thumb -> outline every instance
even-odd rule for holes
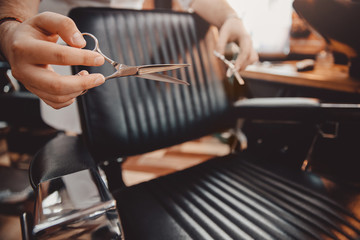
[[[68,45],[81,48],[85,46],[86,42],[73,20],[66,16],[59,14],[51,12],[43,12],[45,13],[38,14],[33,20],[34,25],[41,30],[42,30],[51,34],[58,34]]]
[[[219,37],[216,48],[217,52],[221,53],[219,54],[223,54],[225,53],[225,49],[228,42],[228,35],[225,33],[220,31]]]

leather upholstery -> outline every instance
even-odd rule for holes
[[[94,33],[99,40],[100,47],[103,53],[111,58],[128,65],[139,65],[161,63],[188,63],[192,66],[182,70],[175,71],[168,73],[190,83],[190,87],[156,82],[144,79],[132,77],[125,77],[107,81],[104,85],[93,89],[79,99],[84,129],[91,150],[97,161],[105,160],[128,155],[137,154],[168,146],[199,137],[212,132],[217,129],[229,126],[228,122],[220,119],[229,119],[225,117],[230,107],[229,100],[225,93],[222,81],[223,71],[221,64],[212,53],[216,42],[214,30],[209,25],[192,15],[185,13],[169,13],[165,11],[139,11],[107,9],[100,10],[88,9],[76,9],[70,12],[70,17],[74,19],[80,31]],[[93,72],[101,72],[107,75],[115,71],[110,64],[105,64],[99,68],[76,67],[73,72],[78,72],[83,69]],[[87,47],[93,49],[89,38],[89,43]],[[196,23],[201,25],[195,29]]]
[[[96,168],[96,165],[86,148],[81,138],[61,134],[46,144],[34,157],[30,165],[30,182],[34,189],[39,183],[45,181],[68,174],[91,168]]]
[[[1,89],[0,94],[0,121],[5,121],[14,126],[29,127],[48,127],[46,123],[42,120],[40,112],[40,99],[36,95],[31,93],[24,89],[20,83],[19,91],[12,89],[8,92],[4,92],[4,86],[9,85],[9,80],[6,72],[10,69],[10,65],[6,62],[0,61],[0,85]]]
[[[302,17],[320,34],[330,43],[330,40],[335,40],[355,50],[358,57],[360,50],[360,46],[359,42],[360,38],[360,34],[357,26],[360,20],[360,1],[336,0],[318,0],[314,1],[300,0],[296,0],[293,5],[298,14]],[[338,51],[348,54],[347,49],[343,47],[338,47],[334,44],[333,48]]]
[[[29,127],[48,127],[48,125],[42,120],[40,112],[40,99],[35,95],[30,92],[21,91],[17,92],[6,93],[0,94],[0,112],[2,113],[0,117],[0,121],[5,121],[13,125]]]
[[[198,166],[125,189],[114,194],[124,230],[125,239],[299,239],[358,239],[360,235],[360,217],[357,200],[360,196],[359,188],[353,188],[322,179],[315,174],[289,170],[282,166],[259,163],[254,159],[244,154],[239,154],[213,159]]]
[[[321,176],[263,162],[245,153],[239,153],[213,159],[194,167],[114,192],[126,239],[358,239],[360,235],[359,192],[358,188],[334,182]],[[101,48],[105,54],[126,64],[139,64],[177,62],[192,63],[192,68],[172,73],[191,83],[190,87],[164,84],[131,77],[109,81],[100,87],[92,89],[80,98],[80,108],[87,147],[98,161],[140,153],[167,146],[210,133],[219,128],[229,127],[236,117],[229,114],[232,109],[229,93],[220,76],[223,72],[211,53],[216,42],[212,30],[199,19],[190,14],[161,11],[139,11],[88,8],[73,10],[70,15],[76,22],[82,32],[91,32],[99,38]],[[35,162],[31,170],[40,172],[34,181],[39,181],[57,175],[60,171],[71,172],[93,164],[79,139],[71,138],[68,144],[61,143],[63,139],[59,142],[49,143],[52,150],[43,150],[37,157],[45,159],[48,163]],[[114,71],[107,64],[99,68],[75,67],[74,71],[86,70],[108,74]],[[55,170],[45,171],[51,165]]]
[[[314,29],[325,38],[332,51],[342,53],[348,57],[349,63],[349,75],[357,79],[360,79],[360,33],[358,30],[358,24],[360,20],[360,2],[356,0],[351,1],[347,0],[318,0],[314,1],[304,0],[296,0],[293,4],[294,8],[300,16],[304,18],[312,27]]]

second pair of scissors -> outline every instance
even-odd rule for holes
[[[160,74],[157,72],[162,72],[181,68],[191,66],[188,64],[157,64],[151,65],[131,66],[119,63],[111,59],[101,52],[98,40],[95,36],[90,33],[82,33],[82,35],[91,37],[94,40],[95,44],[93,51],[96,51],[104,57],[106,61],[113,65],[116,70],[114,73],[104,78],[106,80],[119,77],[130,76],[140,77],[152,80],[187,85],[191,85],[187,82],[167,75]]]
[[[225,58],[225,56],[216,51],[214,51],[214,55],[220,59],[226,64],[228,68],[227,73],[226,72],[227,77],[230,77],[234,75],[240,85],[244,85],[245,83],[243,79],[239,73],[236,69],[233,61],[230,61]]]

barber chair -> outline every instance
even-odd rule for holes
[[[83,130],[82,137],[60,136],[50,141],[36,156],[32,162],[30,170],[31,183],[37,193],[36,206],[33,213],[25,213],[21,218],[24,239],[179,239],[356,239],[360,238],[359,185],[282,164],[277,161],[281,153],[274,151],[268,155],[246,150],[239,119],[305,124],[313,131],[329,120],[344,122],[359,122],[360,112],[357,104],[326,104],[315,99],[295,98],[273,98],[235,100],[225,74],[224,65],[212,54],[216,44],[217,30],[193,14],[167,11],[146,11],[88,8],[78,8],[71,11],[70,16],[76,23],[81,32],[89,32],[98,37],[103,53],[128,65],[164,63],[190,63],[192,67],[167,73],[189,82],[189,87],[149,81],[141,78],[127,77],[109,81],[79,97],[79,108]],[[214,158],[196,166],[129,187],[122,182],[120,164],[129,156],[143,153],[181,143],[231,128],[235,129],[235,136],[239,136],[240,142],[234,152],[226,156]],[[108,64],[100,67],[75,66],[74,73],[83,69],[110,74],[113,70]],[[103,183],[99,173],[100,168],[105,172],[107,185]],[[87,47],[92,48],[90,40]]]
[[[10,131],[7,137],[9,148],[12,151],[22,153],[27,153],[33,155],[40,147],[57,133],[56,131],[49,126],[42,120],[40,106],[40,100],[37,96],[25,89],[26,88],[9,73],[10,67],[8,63],[4,62],[0,62],[0,113],[1,111],[0,121],[6,122],[10,129]]]
[[[0,62],[0,155],[0,159],[5,159],[0,166],[0,213],[5,214],[18,215],[28,209],[32,209],[32,203],[34,200],[33,190],[28,181],[28,168],[30,163],[30,159],[44,144],[58,133],[51,128],[41,119],[40,110],[40,99],[35,95],[27,91],[9,72],[10,67],[8,63],[4,62]]]
[[[346,64],[349,68],[349,76],[355,81],[360,81],[360,32],[358,31],[355,23],[360,22],[360,1],[356,0],[331,0],[327,1],[321,0],[312,1],[306,0],[296,0],[293,5],[294,9],[311,28],[325,39],[329,51],[335,53],[335,62],[342,62],[336,57],[340,55],[345,57],[341,64]],[[312,155],[313,162],[312,167],[314,169],[334,175],[334,174],[341,175],[342,178],[349,178],[349,176],[359,176],[357,170],[360,166],[358,160],[357,142],[353,140],[356,139],[360,130],[359,126],[356,122],[355,124],[342,124],[342,130],[338,137],[333,139],[318,139],[315,149]],[[343,94],[333,94],[335,100],[345,102],[352,101],[359,102],[359,94],[356,93],[352,94],[347,93]],[[324,93],[321,97],[326,98],[331,97],[331,93]],[[358,182],[360,178],[356,177]]]
[[[360,1],[356,0],[329,0],[318,0],[314,1],[306,0],[296,0],[294,3],[294,8],[305,21],[324,38],[332,50],[345,54],[348,58],[350,67],[349,72],[350,76],[360,79],[360,43],[359,45],[360,37],[360,33],[358,30],[357,24],[360,20]]]

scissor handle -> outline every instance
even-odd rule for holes
[[[239,73],[236,69],[234,64],[231,61],[227,60],[223,54],[221,54],[215,50],[213,51],[214,55],[220,59],[226,64],[228,68],[232,73],[231,75],[235,75],[235,76],[238,81],[240,85],[244,85],[245,83],[243,79]]]
[[[91,50],[97,52],[102,55],[105,59],[107,61],[115,67],[115,66],[117,63],[108,57],[104,54],[102,52],[100,49],[99,45],[99,41],[98,40],[93,34],[89,33],[82,33],[83,36],[88,36],[92,38],[94,40],[95,44],[94,48]]]

